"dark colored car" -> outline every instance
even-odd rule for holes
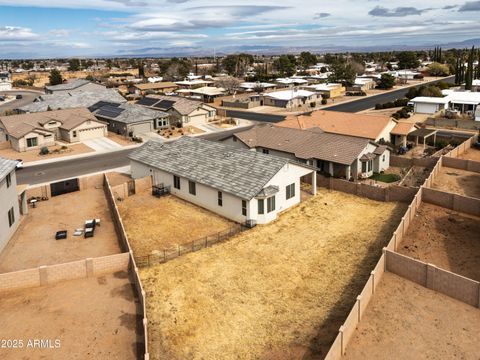
[[[23,95],[19,94],[17,96],[16,94],[16,99],[22,99],[23,97]]]

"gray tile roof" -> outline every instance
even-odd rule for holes
[[[177,96],[157,95],[152,95],[147,97],[150,99],[158,99],[158,102],[151,106],[164,111],[167,111],[172,108],[174,109],[182,115],[188,115],[192,112],[196,110],[204,104],[200,101],[194,100],[182,97]],[[169,107],[161,107],[161,101],[164,100],[174,103]]]
[[[124,110],[116,117],[112,118],[104,115],[101,116],[97,114],[102,110],[103,106],[94,112],[95,116],[101,119],[106,119],[115,121],[127,124],[138,123],[148,121],[152,121],[155,119],[168,117],[170,115],[165,112],[144,107],[139,105],[124,103],[117,107]]]
[[[90,83],[90,81],[85,79],[76,79],[74,80],[66,83],[50,86],[46,86],[47,91],[48,90],[54,91],[63,90],[72,90]]]
[[[333,162],[350,166],[370,142],[370,139],[342,135],[323,132],[320,128],[316,128],[305,130],[288,128],[276,126],[269,124],[263,125],[258,125],[246,131],[235,133],[234,136],[251,148],[261,147],[293,154],[299,159],[307,160],[310,159],[315,159]]]
[[[123,103],[127,101],[114,89],[107,89],[103,90],[99,90],[94,92],[90,91],[80,91],[69,93],[63,93],[42,95],[34,102],[18,109],[25,112],[40,112],[47,111],[49,107],[53,110],[83,107],[89,107],[98,102],[99,101],[103,101],[119,103]]]
[[[288,159],[267,155],[261,153],[243,149],[238,149],[224,144],[196,138],[184,136],[173,142],[164,144],[156,141],[150,141],[130,154],[130,159],[167,172],[234,195],[247,200],[251,199],[260,193],[270,179],[279,172],[282,167],[288,163]]]
[[[11,171],[15,169],[16,165],[16,161],[0,157],[0,180],[3,180]]]

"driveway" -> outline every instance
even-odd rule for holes
[[[12,101],[2,104],[0,101],[0,116],[4,112],[10,110],[16,109],[29,104],[33,102],[37,97],[43,94],[43,93],[35,91],[23,90],[13,90],[9,91],[1,91],[0,94],[2,96],[11,96],[22,95],[22,99],[16,99]]]
[[[98,152],[106,151],[117,150],[122,148],[122,146],[115,142],[107,138],[95,138],[97,139],[92,139],[84,141],[82,142],[86,145]]]

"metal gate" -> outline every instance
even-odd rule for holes
[[[134,180],[127,182],[128,186],[128,196],[131,196],[135,194],[135,182]]]
[[[58,182],[50,184],[51,194],[52,197],[72,192],[79,191],[79,183],[78,178],[73,178],[75,179],[71,179]]]

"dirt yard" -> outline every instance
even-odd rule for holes
[[[442,167],[440,171],[432,185],[433,188],[443,191],[455,193],[461,195],[478,198],[480,198],[480,173],[473,172],[452,168]]]
[[[458,156],[458,158],[472,160],[476,161],[480,161],[480,150],[473,148],[469,148],[465,153]]]
[[[162,250],[186,243],[229,229],[234,223],[209,211],[194,205],[172,195],[164,196],[160,198],[152,196],[151,191],[137,194],[117,203],[131,245],[136,256],[150,255],[154,250]]]
[[[359,293],[405,210],[405,205],[377,202],[343,193],[319,189],[318,195],[283,214],[273,223],[255,228],[241,234],[224,243],[187,255],[157,266],[141,269],[141,275],[147,294],[147,310],[149,321],[149,339],[151,359],[297,359],[324,356],[351,308],[352,302]]]
[[[416,187],[420,187],[425,181],[428,177],[431,172],[431,169],[425,167],[419,166],[414,165],[413,167],[412,165],[411,171],[407,174],[406,175],[402,182],[402,185],[407,186]]]
[[[0,157],[16,160],[17,159],[21,159],[25,162],[29,162],[38,161],[62,157],[82,154],[91,152],[95,151],[93,149],[82,143],[70,145],[66,149],[62,149],[60,145],[52,146],[48,147],[50,153],[46,155],[40,155],[39,153],[40,149],[32,150],[24,152],[18,152],[12,148],[8,149],[4,149],[0,150]]]
[[[121,252],[103,189],[88,189],[85,190],[53,197],[46,201],[39,202],[36,208],[29,208],[29,212],[23,220],[18,229],[0,256],[0,272],[7,272],[46,265],[62,263],[93,257],[97,257],[115,254]],[[101,219],[101,225],[95,229],[95,237],[86,239],[82,236],[72,236],[75,228],[83,228],[85,220],[96,218]],[[64,240],[55,240],[55,233],[60,230],[68,230],[68,237]]]
[[[109,182],[110,186],[113,187],[126,183],[132,180],[131,176],[127,174],[118,172],[108,172],[107,175]]]
[[[108,139],[109,139],[122,146],[126,146],[135,145],[136,143],[132,141],[127,137],[125,137],[121,135],[109,131],[108,134]]]
[[[417,213],[398,250],[401,253],[423,261],[431,263],[437,266],[480,282],[480,218],[450,210],[430,204],[423,203]]]
[[[425,359],[453,359],[478,360],[478,348],[480,328],[480,311],[473,307],[404,279],[394,274],[386,272],[371,301],[346,350],[345,360],[369,359],[373,360],[394,359],[410,360]]]
[[[126,271],[100,277],[69,281],[45,287],[34,288],[2,295],[0,306],[0,339],[23,339],[24,347],[20,349],[0,349],[0,359],[5,360],[32,359],[79,359],[137,359],[144,349],[143,340],[141,336],[142,326],[140,313],[135,301],[133,288]],[[49,339],[54,344],[55,340],[60,340],[60,348],[40,349],[27,348],[28,339]]]

